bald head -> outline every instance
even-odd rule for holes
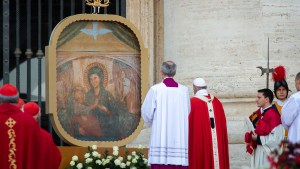
[[[165,63],[164,61],[161,67],[161,71],[164,76],[171,77],[175,76],[177,67],[175,63],[172,61],[166,61]]]

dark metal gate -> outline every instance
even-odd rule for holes
[[[3,0],[0,6],[3,12],[0,21],[1,26],[0,29],[1,34],[0,39],[2,39],[0,47],[0,51],[3,51],[0,60],[2,64],[2,69],[0,69],[0,86],[7,83],[12,83],[19,89],[21,98],[27,102],[30,101],[34,101],[38,103],[42,109],[41,126],[52,134],[54,140],[57,145],[67,145],[53,131],[47,114],[45,114],[45,101],[42,96],[42,93],[45,89],[43,85],[44,73],[43,75],[44,66],[44,49],[48,44],[51,33],[56,24],[66,17],[77,14],[84,13],[91,13],[92,9],[85,5],[85,0],[24,0]],[[126,17],[126,0],[110,0],[110,5],[106,8],[100,8],[100,14],[114,14]],[[34,90],[38,94],[33,94],[33,88]]]

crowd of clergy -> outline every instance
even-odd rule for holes
[[[152,86],[149,90],[142,105],[141,111],[145,124],[151,128],[151,136],[150,140],[148,161],[152,169],[230,169],[228,147],[228,140],[226,118],[222,104],[218,98],[208,92],[207,86],[205,80],[200,77],[196,78],[193,82],[193,88],[194,96],[190,97],[187,87],[178,83],[174,79],[176,72],[176,64],[171,61],[167,61],[162,64],[161,68],[162,82]],[[252,113],[246,118],[245,122],[248,126],[249,131],[245,132],[245,138],[246,146],[245,151],[251,155],[250,169],[269,168],[268,155],[280,145],[286,139],[288,144],[300,143],[300,71],[295,78],[295,84],[297,92],[288,98],[288,93],[290,90],[286,81],[285,68],[279,65],[272,74],[274,82],[274,92],[267,88],[258,90],[256,100],[258,110]],[[277,99],[273,104],[274,94]],[[286,147],[280,147],[281,150]]]
[[[185,86],[176,82],[174,78],[177,66],[173,61],[167,61],[162,64],[161,68],[162,82],[154,85],[150,88],[145,98],[141,108],[141,115],[146,126],[151,127],[151,135],[149,147],[148,162],[152,169],[230,169],[229,159],[227,125],[225,113],[222,104],[218,98],[210,93],[205,80],[200,77],[196,78],[193,82],[193,90],[194,96],[190,97],[188,88]],[[41,114],[39,106],[33,102],[26,103],[19,97],[19,93],[15,86],[8,84],[4,84],[0,89],[0,160],[1,168],[10,169],[55,169],[59,168],[62,157],[50,134],[39,126],[39,122]],[[297,91],[288,98],[288,94],[291,90],[286,82],[285,69],[283,66],[278,66],[272,74],[274,82],[274,92],[266,88],[257,91],[256,103],[259,109],[250,114],[246,119],[249,129],[245,134],[246,150],[251,156],[251,168],[255,169],[260,168],[269,167],[269,163],[267,157],[283,140],[287,140],[287,144],[296,143],[300,143],[300,71],[295,78],[295,86]],[[274,96],[276,97],[276,102],[273,102]],[[281,149],[286,148],[285,145]]]
[[[58,169],[61,161],[61,156],[60,152],[54,143],[51,135],[46,131],[40,127],[39,122],[41,114],[39,105],[33,102],[28,102],[25,104],[23,100],[19,97],[19,93],[16,87],[10,84],[5,84],[0,89],[0,138],[1,142],[0,147],[0,168],[7,169]]]

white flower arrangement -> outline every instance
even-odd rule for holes
[[[76,155],[72,157],[72,161],[78,161],[78,155],[77,157]]]
[[[97,145],[92,145],[92,150],[97,150]]]
[[[126,152],[125,157],[119,156],[119,147],[115,146],[113,148],[112,154],[110,155],[107,149],[102,155],[98,152],[97,151],[97,146],[95,145],[90,146],[92,147],[88,147],[88,151],[84,156],[84,161],[78,161],[79,157],[75,155],[72,158],[70,162],[70,167],[66,168],[67,169],[149,169],[148,162],[144,155],[141,151]],[[138,150],[140,150],[144,147],[140,146],[139,145]]]

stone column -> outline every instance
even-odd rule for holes
[[[149,73],[150,85],[160,80],[159,68],[159,66],[156,66],[161,64],[163,57],[163,17],[164,17],[163,10],[163,0],[127,0],[126,3],[126,18],[130,20],[137,28],[140,32],[143,38],[145,47],[148,48],[148,55],[149,59],[150,67]]]

